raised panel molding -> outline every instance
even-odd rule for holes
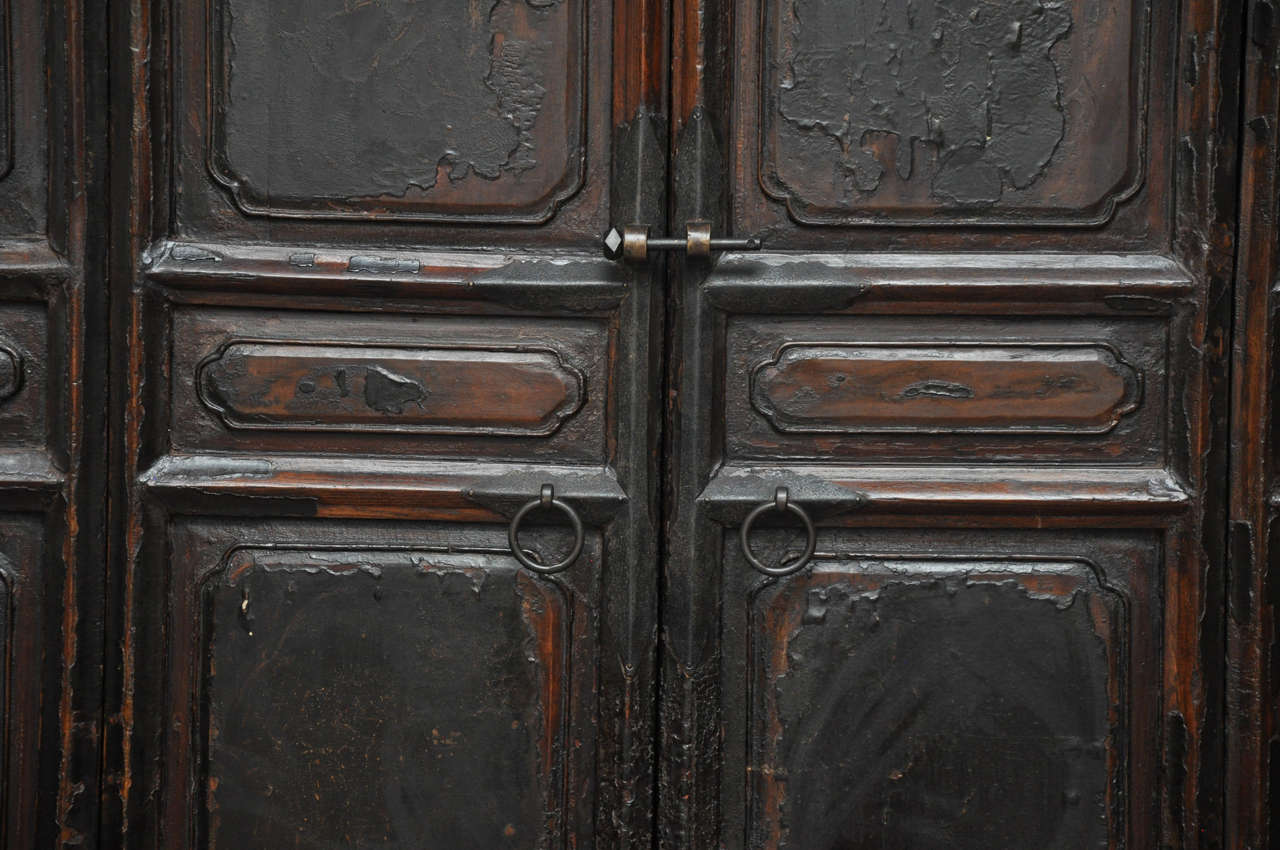
[[[1127,655],[1131,648],[1124,593],[1108,585],[1095,565],[1079,560],[855,558],[815,562],[812,571],[754,588],[750,602],[752,676],[750,846],[792,848],[850,846],[1097,847],[1124,830],[1129,740],[1125,710]]]
[[[338,0],[208,0],[210,69],[208,169],[246,215],[296,218],[541,223],[583,186],[585,4],[580,0],[497,0],[481,4],[460,0],[425,4],[404,0],[355,4]]]
[[[1142,376],[1112,348],[1101,344],[1003,344],[887,343],[865,344],[817,343],[783,345],[775,359],[757,365],[751,380],[751,405],[782,433],[958,433],[1107,433],[1141,404]]]
[[[256,430],[331,431],[513,436],[549,436],[582,407],[586,395],[584,376],[548,349],[396,346],[392,347],[237,340],[230,342],[198,367],[196,381],[200,400],[231,429]]]
[[[567,807],[570,722],[571,628],[575,605],[565,587],[519,568],[506,550],[293,546],[236,546],[196,581],[199,734],[193,800],[198,847],[218,847],[324,843],[335,833],[358,846],[558,846]]]
[[[786,203],[790,216],[800,224],[859,225],[1019,224],[1037,226],[1095,226],[1109,221],[1117,206],[1143,185],[1147,109],[1148,11],[1146,0],[1113,3],[1108,0],[1000,0],[969,4],[942,3],[888,4],[866,0],[837,4],[811,0],[765,0],[760,181],[767,194]]]

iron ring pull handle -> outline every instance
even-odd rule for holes
[[[554,488],[552,484],[543,484],[541,489],[539,498],[532,500],[521,507],[513,517],[508,528],[508,540],[512,554],[522,566],[536,573],[547,575],[558,573],[570,567],[580,555],[584,542],[584,531],[581,519],[576,511],[570,505],[555,497]],[[530,512],[540,508],[555,508],[566,514],[572,525],[574,533],[574,544],[569,554],[563,559],[557,562],[545,565],[536,563],[525,554],[518,543],[518,536],[521,524]]]
[[[740,544],[745,557],[750,565],[759,572],[768,576],[781,577],[793,574],[804,568],[812,558],[816,547],[816,529],[808,513],[789,499],[789,491],[787,487],[778,487],[775,492],[774,499],[763,503],[754,508],[745,519],[740,530]],[[766,565],[758,559],[751,549],[749,537],[753,526],[760,516],[769,511],[776,511],[793,514],[801,520],[805,528],[807,539],[804,551],[796,558],[772,567]]]

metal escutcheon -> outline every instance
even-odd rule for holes
[[[752,510],[745,519],[740,530],[740,541],[742,550],[747,561],[755,570],[768,576],[779,577],[791,575],[804,568],[812,558],[816,547],[816,528],[808,515],[801,507],[789,501],[789,490],[785,487],[777,487],[773,501],[764,502]],[[767,566],[756,557],[751,548],[749,539],[752,527],[758,518],[768,511],[776,511],[793,514],[801,520],[805,528],[807,539],[804,551],[796,558],[773,567]]]
[[[581,519],[575,510],[566,503],[555,497],[554,488],[550,483],[541,486],[540,496],[522,506],[513,517],[508,528],[508,540],[512,554],[521,565],[534,572],[546,575],[557,573],[566,569],[574,563],[580,554],[584,543],[584,531]],[[572,525],[574,533],[574,544],[569,554],[563,560],[547,565],[539,564],[531,560],[522,550],[518,542],[518,536],[521,524],[530,512],[541,508],[555,508],[566,514]]]

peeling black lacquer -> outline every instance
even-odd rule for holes
[[[782,202],[791,221],[802,225],[920,227],[947,225],[1069,227],[1099,225],[1111,220],[1120,205],[1140,192],[1150,162],[1145,155],[1149,108],[1146,100],[1148,3],[1144,0],[1033,0],[894,2],[870,0],[839,4],[794,0],[763,1],[763,28],[758,39],[761,75],[758,179],[767,196]],[[752,133],[739,132],[737,145],[753,143]],[[906,234],[894,247],[911,249]]]
[[[405,406],[418,405],[427,398],[429,391],[421,384],[414,380],[379,367],[365,369],[364,392],[364,402],[371,409],[390,414],[403,413]]]
[[[489,3],[450,0],[448,8],[402,0],[374,3],[214,0],[215,46],[223,64],[216,76],[211,170],[248,214],[340,216],[382,215],[398,207],[397,218],[451,217],[436,201],[440,185],[471,186],[475,181],[505,184],[518,209],[490,215],[491,219],[545,217],[549,198],[577,181],[574,150],[547,144],[538,130],[548,98],[559,101],[549,120],[571,119],[570,88],[576,88],[579,53],[563,54],[564,39],[574,31],[578,0],[499,0]],[[550,125],[550,140],[564,132]],[[467,203],[483,216],[482,204]]]
[[[122,846],[352,844],[636,848],[1217,847],[1223,638],[1216,476],[1222,467],[1220,369],[1235,126],[1231,111],[1228,0],[854,0],[680,0],[642,17],[632,0],[383,1],[135,0],[116,6],[117,298],[117,618],[112,637],[107,837]],[[838,409],[830,429],[791,438],[752,406],[750,374],[801,338],[815,344],[931,346],[933,360],[883,382],[885,395],[943,422],[856,434]],[[450,384],[413,364],[458,346],[497,362],[514,350],[569,380],[555,420],[510,428],[529,405],[498,404],[501,422],[443,434],[424,425]],[[1121,392],[1052,434],[963,432],[947,416],[989,396],[996,423],[1109,378],[1060,365],[955,369],[954,345],[1113,348]],[[820,542],[845,584],[783,598],[828,566],[777,583],[748,569],[735,542],[742,516],[785,486],[818,523]],[[642,223],[669,234],[693,217],[713,220],[716,234],[765,235],[780,253],[679,267],[664,290],[661,262],[639,270],[602,262],[594,238],[611,224]],[[552,580],[518,572],[504,549],[505,520],[549,484],[589,526],[582,560]],[[277,348],[202,394],[200,369],[241,339]],[[768,517],[750,538],[762,559],[784,559],[804,533],[784,517]],[[1032,569],[980,574],[975,552],[1066,565],[1067,590]],[[564,528],[532,524],[520,538],[539,557],[563,552]],[[47,369],[26,338],[13,338],[31,373],[0,418],[19,408]],[[873,591],[856,577],[875,551],[906,562]],[[769,631],[751,613],[771,598],[788,627]],[[524,379],[470,398],[482,413]],[[653,470],[668,468],[663,529]],[[572,601],[571,633],[544,629]],[[942,580],[929,565],[944,557],[964,565]],[[44,787],[56,782],[58,759],[42,756]],[[632,44],[661,45],[632,69]],[[654,617],[662,547],[664,619]],[[290,346],[312,361],[282,370]]]
[[[827,146],[835,156],[836,177],[848,198],[877,192],[888,165],[871,147],[880,135],[891,138],[891,158],[902,180],[912,180],[917,159],[936,163],[929,176],[932,195],[944,204],[980,208],[998,203],[1007,186],[1025,189],[1041,178],[1064,135],[1062,80],[1051,54],[1056,43],[1069,34],[1073,23],[1068,6],[1036,0],[1004,0],[994,3],[887,3],[877,0],[837,4],[791,0],[794,53],[785,57],[779,110],[798,143],[807,153]]]

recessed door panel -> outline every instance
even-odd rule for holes
[[[978,4],[856,2],[842,5],[813,0],[773,0],[764,4],[761,183],[770,195],[786,202],[790,216],[805,224],[941,223],[974,221],[1094,224],[1106,220],[1119,202],[1136,191],[1143,178],[1147,50],[1145,2],[999,2]]]
[[[804,577],[757,589],[752,598],[751,797],[751,839],[754,846],[824,848],[859,846],[910,848],[933,844],[962,848],[1033,846],[1047,848],[1104,847],[1124,817],[1125,753],[1123,654],[1128,644],[1123,595],[1100,585],[1092,566],[1081,562],[951,560],[818,560]]]
[[[210,0],[207,11],[210,33],[210,172],[245,214],[310,218],[427,219],[537,221],[551,217],[558,203],[581,187],[585,60],[584,5],[583,0],[420,3],[271,2],[267,0]]]
[[[599,545],[590,541],[576,577],[539,576],[519,566],[498,535],[481,526],[418,530],[350,524],[226,525],[198,519],[175,528],[173,569],[178,586],[169,654],[175,677],[192,683],[172,709],[191,720],[195,734],[173,733],[170,765],[194,777],[189,799],[174,785],[171,811],[203,847],[324,846],[336,833],[355,845],[560,847],[585,829],[573,790],[586,778],[596,645],[589,614],[599,588]],[[523,544],[550,557],[561,536],[530,533]]]

